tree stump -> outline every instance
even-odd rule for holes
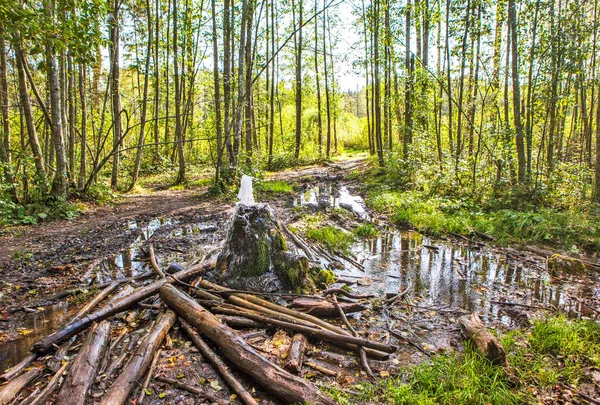
[[[289,290],[297,292],[314,290],[314,285],[309,277],[309,263],[306,257],[287,251],[287,243],[267,205],[262,204],[252,205],[239,204],[233,214],[224,248],[217,259],[217,278],[219,282],[233,289],[263,292],[271,292]]]
[[[505,352],[498,338],[491,333],[483,324],[478,314],[474,313],[463,316],[458,319],[461,331],[465,338],[471,340],[482,353],[493,363],[500,366],[507,367],[508,365]]]

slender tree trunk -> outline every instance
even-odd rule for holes
[[[299,0],[298,7],[298,23],[297,34],[294,35],[296,48],[295,73],[295,106],[296,110],[295,123],[295,161],[297,162],[299,158],[301,144],[302,124],[302,57],[303,39],[302,35],[303,15],[303,0]],[[294,7],[294,1],[292,0],[292,7]],[[294,22],[294,27],[296,27],[295,20]]]
[[[159,69],[160,65],[159,56],[160,42],[159,38],[160,28],[160,12],[159,8],[160,4],[160,0],[155,0],[155,31],[154,64],[154,109],[153,118],[154,144],[155,142],[154,151],[154,160],[155,164],[158,164],[160,157],[159,119],[160,105],[160,71]]]
[[[459,84],[458,112],[456,134],[456,144],[455,167],[455,173],[458,174],[459,164],[463,146],[462,133],[462,125],[464,93],[464,84],[467,53],[467,45],[469,33],[471,17],[471,0],[467,0],[465,16],[464,31],[462,39]]]
[[[384,164],[381,120],[381,93],[380,76],[379,43],[380,7],[379,2],[374,4],[375,10],[374,19],[375,17],[374,28],[374,61],[375,65],[374,72],[374,85],[375,96],[374,100],[375,116],[375,136],[379,166],[383,168]]]
[[[326,54],[327,54],[326,39],[326,30],[327,10],[323,18],[323,48],[324,56],[323,60],[324,68],[325,90],[326,102],[327,124],[326,151],[326,159],[330,159],[331,147],[331,104],[329,87],[328,80],[329,73],[328,72],[328,66]],[[326,0],[323,0],[323,7],[326,8]]]
[[[119,14],[119,8],[120,4],[118,0],[114,0],[112,11],[112,19],[110,27],[110,32],[111,44],[109,48],[109,52],[111,60],[111,89],[112,107],[113,129],[113,148],[115,151],[112,161],[111,184],[112,189],[116,190],[118,186],[118,181],[120,154],[120,146],[122,135],[122,131],[120,85],[120,37]]]
[[[215,123],[217,147],[217,159],[215,173],[215,183],[219,184],[220,178],[220,174],[224,149],[223,137],[221,119],[221,99],[220,90],[219,67],[219,55],[218,40],[216,20],[216,11],[215,0],[211,0],[212,21],[213,61],[214,100],[215,110]]]
[[[269,109],[270,107],[269,122],[269,146],[268,161],[269,167],[271,167],[273,155],[274,131],[274,120],[275,92],[276,82],[275,80],[276,68],[275,64],[272,68],[272,72],[270,92]],[[276,32],[275,28],[276,22],[275,17],[276,1],[272,0],[271,3],[271,55],[275,56],[275,36]]]
[[[515,0],[509,0],[509,24],[511,32],[512,50],[511,66],[512,70],[513,113],[513,118],[516,136],[516,144],[518,159],[518,181],[522,184],[527,182],[526,173],[525,148],[524,149],[523,130],[521,120],[521,103],[518,64],[517,29]]]
[[[526,132],[527,158],[527,177],[531,177],[532,154],[533,124],[534,112],[532,103],[534,99],[533,72],[535,61],[535,55],[537,31],[539,9],[540,5],[540,0],[536,0],[532,32],[533,31],[529,57],[528,81],[527,96],[526,119],[526,124],[525,128]]]
[[[81,105],[81,131],[80,162],[78,182],[78,189],[82,189],[86,180],[86,168],[87,162],[86,158],[87,154],[87,108],[85,82],[86,81],[85,74],[85,65],[82,63],[79,64],[79,75],[78,80],[80,101]]]
[[[142,158],[143,148],[145,137],[145,129],[147,109],[147,105],[150,70],[150,62],[152,51],[153,30],[152,29],[152,18],[149,0],[145,0],[146,15],[147,21],[147,29],[148,33],[146,53],[145,63],[143,93],[142,100],[141,113],[139,127],[139,135],[135,162],[133,171],[131,184],[129,188],[130,190],[134,188],[137,182]]]
[[[318,53],[318,18],[315,18],[314,29],[314,58],[315,78],[317,94],[317,114],[318,136],[317,140],[318,144],[319,157],[322,157],[322,144],[323,132],[322,111],[321,92],[319,72]],[[314,7],[314,12],[316,15],[318,6],[317,0],[315,0]]]
[[[0,23],[0,98],[2,122],[2,133],[0,137],[0,163],[3,163],[4,179],[8,187],[9,193],[13,202],[18,202],[18,198],[15,178],[13,172],[11,154],[10,129],[10,121],[9,116],[10,106],[10,102],[8,86],[8,75],[6,51],[4,36],[4,28],[2,23]]]
[[[185,181],[186,169],[184,150],[184,136],[182,128],[181,114],[182,94],[182,90],[180,81],[178,40],[178,0],[173,0],[173,60],[174,74],[175,96],[175,140],[177,149],[178,163],[178,173],[176,181],[176,184],[180,184]]]
[[[48,80],[50,96],[50,106],[52,121],[51,130],[53,143],[56,155],[56,170],[52,185],[52,193],[54,196],[66,199],[68,186],[67,179],[67,162],[64,139],[63,112],[61,108],[61,96],[59,84],[59,72],[55,49],[49,39],[46,43],[46,60],[48,72]],[[55,5],[53,1],[47,1],[45,5],[46,12],[51,22],[54,21],[54,11]]]
[[[404,137],[403,153],[406,160],[408,158],[409,150],[412,143],[413,124],[412,111],[413,76],[414,73],[412,67],[414,61],[410,50],[411,32],[411,12],[412,6],[408,0],[405,15],[405,69],[406,73],[405,96],[405,114]]]

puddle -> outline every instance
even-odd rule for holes
[[[316,208],[343,208],[355,213],[361,219],[369,220],[369,216],[366,211],[362,197],[351,194],[345,186],[337,187],[330,184],[323,186],[317,186],[309,188],[294,198],[294,206],[310,206]]]
[[[76,315],[79,305],[70,303],[66,301],[60,301],[53,305],[46,307],[34,313],[24,313],[24,312],[12,314],[9,319],[9,329],[12,330],[20,331],[18,338],[7,342],[0,343],[0,373],[17,363],[30,354],[30,349],[37,341],[64,326],[72,317]]]
[[[600,289],[597,275],[592,285],[555,281],[543,268],[544,262],[535,266],[516,261],[507,261],[505,256],[484,248],[476,249],[438,242],[416,232],[405,232],[389,229],[376,238],[356,242],[351,249],[351,257],[364,267],[364,272],[349,261],[339,258],[346,268],[335,272],[343,279],[358,281],[368,285],[353,285],[358,291],[383,296],[388,293],[396,293],[406,290],[410,285],[410,297],[418,299],[418,305],[436,308],[460,309],[496,318],[508,326],[512,326],[512,320],[499,310],[504,306],[493,301],[509,302],[560,309],[570,316],[596,316],[593,312],[573,298],[600,298]]]

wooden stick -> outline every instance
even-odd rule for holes
[[[146,390],[148,386],[157,363],[160,357],[161,352],[160,348],[156,353],[153,359],[147,374],[142,385],[140,389],[140,393],[136,402],[135,401],[136,405],[142,404],[145,398],[146,394]]]
[[[30,370],[13,379],[7,384],[3,386],[0,390],[0,405],[5,405],[12,401],[20,392],[24,388],[37,378],[41,374],[42,370],[38,368],[34,368]]]
[[[222,308],[222,312],[229,315],[242,316],[261,322],[282,328],[305,334],[312,337],[321,339],[336,343],[346,343],[370,348],[388,353],[392,353],[397,349],[393,346],[356,337],[349,335],[342,335],[326,330],[318,329],[306,326],[301,324],[278,320],[255,311],[249,310],[237,310],[226,308]]]
[[[111,316],[124,311],[132,307],[142,300],[156,294],[163,285],[174,282],[175,278],[171,276],[157,281],[147,286],[138,288],[128,296],[122,298],[116,302],[112,302],[105,307],[92,313],[45,338],[36,343],[32,350],[41,354],[47,353],[54,345],[59,343],[64,340],[89,327],[92,323],[106,319]],[[180,272],[176,275],[178,279],[189,279],[202,273],[209,268],[214,267],[215,261],[209,261],[189,268]]]
[[[149,255],[151,266],[156,273],[162,278],[165,278],[165,274],[160,268],[156,260],[154,249],[152,243],[148,244],[149,251]]]
[[[66,378],[62,385],[57,397],[56,403],[63,405],[83,405],[86,399],[87,392],[94,382],[98,367],[104,351],[108,346],[110,335],[110,322],[105,320],[93,326],[90,330],[87,338],[79,353],[74,361]]]
[[[328,369],[313,362],[304,362],[305,365],[318,371],[325,375],[336,377],[338,376],[338,372]]]
[[[70,364],[69,362],[65,362],[60,369],[57,370],[54,375],[43,390],[38,393],[34,395],[33,392],[28,398],[28,405],[44,405],[53,393],[58,387],[62,376],[67,369]]]
[[[358,335],[355,329],[350,323],[347,318],[343,310],[339,304],[335,295],[336,294],[332,294],[332,299],[335,306],[347,328],[351,332],[353,336],[357,337]],[[359,355],[361,360],[361,364],[364,370],[371,379],[375,378],[369,365],[364,347],[359,346]]]
[[[203,333],[215,344],[220,348],[223,355],[240,369],[261,384],[269,391],[287,404],[302,403],[309,403],[315,405],[335,405],[334,401],[321,392],[314,384],[291,374],[269,361],[252,348],[231,329],[219,321],[214,315],[207,311],[192,299],[171,285],[165,285],[160,291],[160,297],[183,318]]]
[[[88,303],[76,314],[72,322],[83,317],[89,313],[94,307],[113,292],[119,287],[120,283],[116,282],[113,282],[99,293]]]
[[[120,405],[126,403],[127,399],[147,371],[153,359],[154,355],[159,348],[176,319],[176,314],[172,311],[167,311],[157,320],[151,332],[145,336],[143,340],[125,367],[101,400],[100,405]]]
[[[175,379],[160,376],[156,378],[157,381],[169,384],[175,387],[186,391],[198,396],[206,399],[212,402],[220,403],[222,399],[215,395],[208,392],[192,386],[183,383]]]
[[[244,404],[249,405],[257,405],[256,401],[252,396],[233,375],[227,366],[210,348],[193,328],[190,324],[185,321],[184,319],[180,318],[180,323],[195,345],[199,349],[203,356],[207,358],[215,368],[221,376],[233,390]]]

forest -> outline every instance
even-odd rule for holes
[[[2,0],[0,10],[0,374],[0,403],[123,404],[127,403],[504,404],[600,403],[600,132],[600,13],[598,0]]]

